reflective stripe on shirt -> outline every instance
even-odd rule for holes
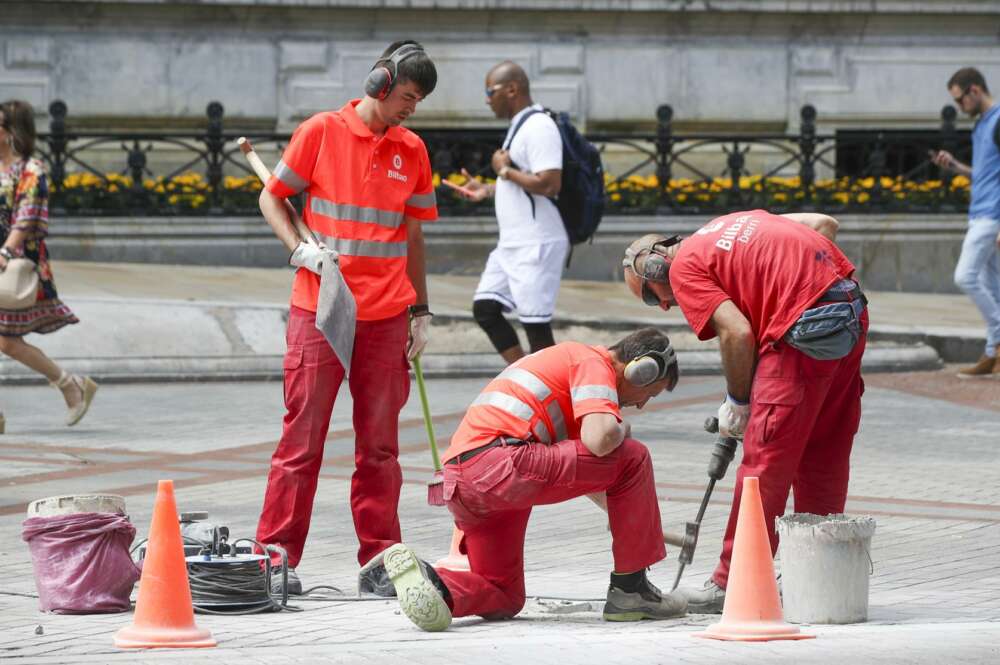
[[[433,190],[431,192],[424,194],[412,194],[405,202],[403,205],[416,208],[432,208],[436,206],[436,196]]]
[[[402,213],[371,207],[364,207],[355,205],[338,203],[313,196],[310,203],[311,210],[316,213],[342,221],[374,224],[388,228],[397,229],[403,222],[404,217]]]
[[[513,396],[500,392],[485,392],[480,394],[471,406],[491,406],[497,408],[526,421],[530,421],[534,415],[534,410],[527,404]]]
[[[544,401],[552,392],[545,383],[534,374],[526,370],[514,367],[509,367],[502,372],[497,378],[511,381],[531,392],[534,397],[540,401]]]
[[[604,399],[618,405],[618,395],[615,389],[606,385],[595,384],[579,386],[571,389],[571,400],[575,403],[589,399]]]
[[[274,170],[273,175],[286,185],[297,193],[302,191],[307,187],[308,182],[296,173],[282,160],[280,160]]]
[[[568,438],[565,421],[562,410],[557,400],[552,400],[546,408],[554,429],[553,434],[553,440],[558,442]]]
[[[406,241],[394,242],[380,242],[368,240],[361,240],[338,238],[317,234],[320,240],[328,247],[345,256],[380,258],[397,258],[407,256],[407,245]]]

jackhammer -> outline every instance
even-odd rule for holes
[[[667,543],[681,548],[678,571],[671,591],[675,590],[678,586],[686,565],[692,562],[699,535],[700,527],[716,482],[724,477],[730,463],[734,458],[738,442],[736,438],[719,436],[714,446],[708,467],[709,481],[695,520],[686,524],[684,536],[667,539]],[[710,433],[719,433],[718,418],[712,417],[705,420],[704,429]]]

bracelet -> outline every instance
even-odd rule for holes
[[[411,317],[428,316],[433,316],[432,312],[430,312],[428,304],[417,304],[409,306],[409,313]]]
[[[7,259],[9,261],[14,259],[15,255],[6,247],[2,247],[0,250],[0,255]]]

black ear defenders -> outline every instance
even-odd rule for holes
[[[653,243],[648,247],[636,251],[628,247],[622,263],[623,267],[631,269],[640,279],[642,301],[649,306],[659,306],[660,300],[650,288],[647,282],[669,283],[668,275],[670,260],[666,253],[665,249],[681,242],[680,236],[675,235]],[[636,267],[637,259],[646,256],[641,273]]]
[[[408,58],[424,52],[423,48],[418,45],[410,43],[402,45],[388,56],[377,61],[365,80],[364,88],[366,95],[381,100],[386,98],[396,84],[399,64]]]
[[[675,352],[669,343],[663,351],[651,350],[636,357],[627,364],[624,370],[624,377],[632,386],[644,387],[665,379],[671,374],[671,367],[676,367],[677,361]],[[677,380],[677,374],[676,369],[673,374],[674,380],[666,389],[671,390],[675,387]]]

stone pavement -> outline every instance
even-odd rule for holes
[[[128,511],[141,537],[148,527],[157,478],[174,478],[180,510],[207,510],[237,536],[253,536],[270,455],[280,430],[282,389],[278,382],[104,385],[86,419],[74,429],[62,428],[59,397],[46,386],[0,387],[9,430],[0,440],[0,555],[4,572],[0,595],[0,660],[12,663],[202,663],[251,659],[271,663],[317,662],[496,663],[828,663],[1000,663],[1000,450],[996,445],[1000,419],[1000,381],[958,381],[950,371],[868,375],[863,421],[855,446],[848,513],[874,515],[879,523],[872,545],[870,622],[851,626],[804,626],[817,640],[747,644],[697,640],[690,635],[715,618],[695,615],[674,621],[619,625],[602,622],[599,614],[612,561],[605,517],[585,499],[535,509],[526,543],[528,607],[517,619],[500,623],[461,618],[444,634],[421,633],[387,600],[300,601],[304,612],[235,617],[197,616],[198,624],[213,631],[220,647],[210,650],[120,652],[112,647],[112,634],[131,620],[131,615],[59,616],[38,613],[28,551],[20,536],[26,501],[58,493],[111,492],[126,496]],[[712,437],[699,429],[705,416],[713,414],[723,386],[717,377],[686,377],[674,393],[628,414],[635,435],[652,450],[665,529],[677,531],[694,515],[703,492]],[[353,453],[349,395],[344,391],[335,410],[306,555],[299,569],[306,586],[330,583],[355,594],[356,547],[347,500]],[[401,419],[401,458],[405,479],[400,509],[405,541],[430,560],[445,554],[452,528],[448,512],[425,504],[430,462],[415,389]],[[713,495],[695,560],[684,577],[687,584],[700,584],[713,568],[731,496],[733,469]],[[439,442],[444,445],[483,379],[432,379],[428,383]],[[676,549],[649,573],[661,586],[669,586],[676,569]]]
[[[104,381],[238,379],[280,379],[291,270],[279,269],[56,262],[54,268],[61,296],[80,317],[81,323],[48,336],[33,336],[34,342],[72,371],[91,374]],[[933,369],[945,362],[974,360],[982,352],[984,325],[970,301],[965,296],[869,292],[872,330],[865,370]],[[622,283],[565,280],[562,287],[556,317],[556,340],[575,339],[607,344],[619,338],[622,330],[653,324],[669,332],[687,373],[719,373],[719,361],[714,344],[697,342],[677,309],[666,313],[646,307],[627,294]],[[423,367],[429,375],[493,375],[502,368],[502,362],[471,318],[470,305],[476,277],[431,274],[428,281],[432,308],[436,315]],[[40,381],[36,374],[0,356],[0,384]]]

